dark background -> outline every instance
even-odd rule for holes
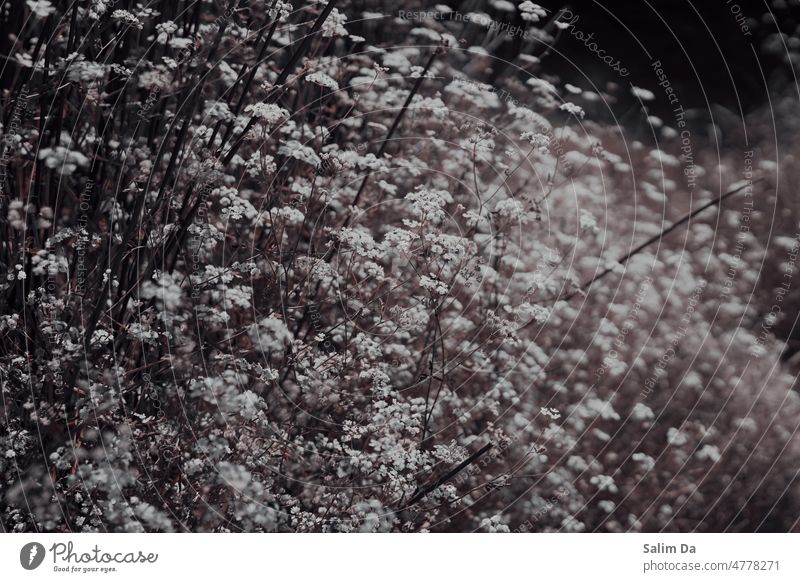
[[[653,60],[660,60],[685,108],[706,108],[711,104],[722,105],[737,114],[749,112],[765,103],[769,96],[782,92],[794,82],[790,62],[797,62],[800,42],[800,0],[738,0],[727,5],[726,0],[673,0],[579,1],[539,0],[539,4],[555,13],[565,8],[580,16],[575,28],[594,34],[599,46],[622,61],[632,74],[623,79],[603,63],[579,41],[564,31],[557,40],[553,49],[538,47],[538,54],[548,51],[542,62],[542,73],[550,74],[585,89],[592,89],[592,83],[604,91],[609,83],[630,83],[656,91],[658,81],[649,66]],[[512,39],[497,50],[498,55],[508,59],[524,49],[522,39]],[[730,8],[736,3],[740,8],[753,35],[745,36]],[[453,2],[450,6],[461,11],[481,9],[476,2]],[[487,6],[486,10],[497,21],[509,21],[509,14]],[[664,101],[651,104],[655,114],[667,114]],[[522,20],[515,14],[509,24],[523,26]],[[623,97],[619,103],[622,110],[628,105]]]

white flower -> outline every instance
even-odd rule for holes
[[[154,281],[146,281],[141,288],[140,297],[144,299],[155,298],[161,308],[174,313],[181,305],[183,298],[183,292],[180,286],[173,276],[167,273],[163,273],[159,278]]]
[[[631,91],[634,96],[643,101],[651,101],[655,99],[654,93],[646,89],[640,88],[635,86],[631,86]]]
[[[363,229],[347,228],[343,228],[339,233],[339,239],[343,245],[354,250],[357,255],[363,256],[372,259],[379,259],[384,256],[384,252],[374,240],[369,232]]]
[[[250,287],[234,286],[225,289],[222,296],[222,307],[227,310],[233,309],[235,307],[240,307],[246,309],[251,308],[252,294],[252,290]]]
[[[611,402],[602,400],[595,397],[591,397],[586,400],[583,406],[588,416],[597,416],[605,420],[620,420],[619,414],[615,411]]]
[[[299,160],[315,167],[319,166],[322,163],[320,159],[312,148],[305,146],[296,140],[291,140],[277,149],[279,154]]]
[[[521,139],[528,141],[532,145],[540,149],[540,151],[546,152],[551,142],[551,137],[543,133],[532,131],[526,131],[521,134]]]
[[[668,430],[667,435],[667,441],[670,445],[679,446],[688,443],[688,436],[684,433],[677,429],[673,427]]]
[[[170,20],[166,21],[155,26],[156,31],[159,33],[156,42],[163,44],[167,42],[170,36],[178,30],[178,27],[176,23]]]
[[[585,114],[584,110],[579,106],[573,103],[568,102],[561,105],[560,109],[569,113],[570,114],[575,116],[580,119],[584,118]]]
[[[45,18],[51,14],[55,13],[55,8],[52,3],[47,0],[27,0],[27,5],[32,12],[39,18]]]
[[[634,407],[631,413],[631,417],[633,420],[644,421],[650,420],[654,418],[654,414],[652,410],[646,405],[641,403],[637,403]]]
[[[472,210],[468,210],[462,213],[462,217],[465,219],[466,223],[469,228],[475,227],[479,223],[487,223],[486,219],[480,215],[477,211]]]
[[[381,190],[390,195],[394,195],[397,191],[398,187],[383,180],[379,180],[377,183],[378,187],[382,189]]]
[[[98,344],[105,344],[112,340],[113,336],[105,330],[100,329],[95,331],[92,336],[90,343],[93,345]]]
[[[62,175],[70,175],[79,167],[88,167],[90,162],[88,158],[79,152],[71,150],[63,146],[58,146],[54,148],[44,148],[39,151],[39,159],[45,160],[45,166],[51,169],[60,169]]]
[[[203,459],[194,458],[189,460],[184,463],[183,467],[183,471],[187,476],[191,476],[196,474],[202,471],[203,465]]]
[[[452,197],[447,191],[427,188],[419,185],[414,191],[406,195],[404,199],[411,203],[412,209],[415,215],[422,219],[440,223],[445,217],[444,206],[453,201]]]
[[[243,418],[249,420],[253,420],[261,414],[263,408],[266,408],[266,404],[262,398],[250,390],[247,390],[235,398],[238,405],[238,409]]]
[[[735,425],[740,429],[746,432],[756,432],[758,427],[756,422],[750,417],[742,418],[736,420]]]
[[[596,487],[598,491],[602,491],[606,490],[611,493],[615,493],[619,490],[614,483],[614,481],[612,477],[605,475],[595,475],[590,478],[590,483]]]
[[[286,206],[278,210],[278,215],[288,224],[302,224],[305,218],[305,215],[301,211],[296,208],[290,206]]]
[[[113,0],[92,0],[92,4],[89,10],[89,15],[91,19],[96,20],[100,20],[98,19],[108,11],[109,5],[113,4]]]
[[[515,5],[508,0],[491,0],[491,4],[493,8],[499,11],[512,12],[515,10]]]
[[[293,10],[293,8],[290,3],[279,0],[275,5],[274,8],[270,9],[267,13],[271,19],[276,19],[282,20],[286,19],[290,15]]]
[[[262,154],[260,150],[256,150],[247,161],[245,165],[248,174],[254,177],[257,177],[261,174],[262,170],[267,174],[272,174],[278,169],[273,156],[266,154]]]
[[[133,72],[129,69],[123,66],[113,62],[110,66],[111,71],[120,76],[127,77],[131,76]]]
[[[220,483],[228,486],[238,491],[244,490],[251,480],[253,475],[242,466],[223,461],[218,464],[218,471]]]
[[[589,466],[583,458],[576,455],[571,455],[567,460],[566,465],[573,470],[577,472],[582,472],[586,470]]]
[[[540,409],[540,413],[545,416],[553,420],[557,420],[561,418],[561,414],[554,408],[546,408],[544,407]]]
[[[139,30],[143,30],[143,23],[133,14],[125,10],[115,10],[112,14],[111,18],[115,21],[124,24],[131,26]]]
[[[533,88],[537,92],[546,94],[550,93],[557,94],[557,90],[555,86],[550,82],[540,78],[536,77],[530,77],[526,82],[526,84]]]
[[[526,302],[520,305],[518,309],[518,313],[523,316],[532,319],[538,323],[546,322],[550,315],[550,310],[540,305],[536,305]]]
[[[334,91],[339,90],[339,85],[333,78],[326,74],[321,72],[315,72],[317,73],[312,73],[306,76],[305,79],[310,82],[314,83],[320,86],[329,88]]]
[[[484,518],[481,522],[480,527],[484,529],[490,533],[506,533],[510,532],[510,528],[502,522],[502,519],[500,515],[495,515],[490,518]]]
[[[467,99],[477,106],[483,108],[498,108],[500,105],[500,100],[492,86],[488,84],[480,83],[464,77],[456,77],[453,82],[445,87],[445,92],[453,94],[462,98]]]
[[[221,188],[217,191],[220,195],[220,204],[223,208],[221,212],[222,216],[234,221],[238,221],[246,218],[248,220],[252,222],[258,217],[258,211],[250,202],[239,195],[235,188]]]
[[[579,221],[581,230],[591,230],[594,232],[598,232],[597,222],[594,216],[588,211],[584,209],[580,209],[580,214]]]
[[[611,513],[616,508],[616,504],[609,500],[603,500],[597,503],[599,508],[607,513]]]
[[[205,103],[204,111],[204,115],[214,120],[222,120],[227,121],[233,119],[234,115],[230,110],[227,104],[223,101],[209,101]]]
[[[280,121],[289,117],[288,111],[274,104],[262,103],[255,104],[249,105],[245,108],[245,113],[249,113],[253,117],[258,119],[268,125],[272,125]]]
[[[91,83],[97,81],[103,80],[107,71],[106,65],[99,63],[86,61],[82,55],[69,64],[67,75],[67,79],[73,82]]]
[[[292,340],[292,336],[283,320],[278,318],[274,314],[262,319],[256,324],[250,326],[249,332],[249,336],[255,345],[263,352],[282,352],[287,344]]]
[[[547,13],[544,8],[528,0],[524,0],[518,7],[521,17],[526,21],[536,23],[542,18],[546,17]]]
[[[505,199],[497,202],[493,211],[498,214],[501,218],[508,219],[523,220],[525,216],[524,208],[520,201],[510,198]]]
[[[145,343],[155,344],[156,340],[158,340],[159,336],[158,332],[152,330],[138,322],[134,322],[129,325],[127,329],[129,336]]]
[[[694,455],[701,460],[708,460],[714,463],[720,460],[721,456],[719,449],[715,445],[706,444]]]
[[[420,279],[420,286],[424,289],[439,295],[446,295],[448,292],[448,287],[444,282],[438,279],[434,274],[430,276],[422,276]]]
[[[347,36],[348,33],[344,25],[347,20],[347,17],[339,12],[335,7],[322,25],[322,37]]]
[[[655,460],[648,455],[642,452],[638,452],[631,455],[632,460],[636,462],[641,464],[646,471],[651,470],[655,465]]]

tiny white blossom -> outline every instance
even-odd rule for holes
[[[721,459],[721,455],[719,450],[717,446],[709,444],[705,444],[695,455],[699,460],[707,460],[715,463]]]
[[[288,111],[274,104],[262,103],[255,104],[252,104],[245,107],[245,112],[265,123],[268,125],[272,125],[280,121],[289,117]]]
[[[285,156],[299,160],[315,167],[319,166],[323,162],[312,148],[303,145],[296,140],[290,140],[278,148],[278,153]]]
[[[139,30],[143,30],[143,23],[133,14],[125,10],[115,10],[112,14],[111,19],[119,23],[131,26]]]
[[[521,17],[526,21],[534,23],[539,22],[540,19],[546,17],[547,13],[545,9],[539,5],[529,1],[530,0],[526,0],[518,6]]]
[[[561,418],[561,414],[554,408],[546,408],[544,407],[540,409],[540,413],[545,416],[553,420],[557,420]]]
[[[584,118],[585,114],[584,110],[579,106],[573,103],[567,103],[561,104],[560,109],[580,119]]]
[[[651,101],[655,99],[654,93],[646,89],[640,88],[635,86],[631,86],[631,91],[634,96],[643,101]]]
[[[45,18],[54,13],[56,9],[49,0],[27,0],[26,4],[33,13],[39,18]]]
[[[305,79],[310,82],[314,83],[323,87],[326,87],[334,91],[338,90],[339,86],[337,82],[327,74],[319,72],[315,72],[317,73],[312,73],[306,76]]]

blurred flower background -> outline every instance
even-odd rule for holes
[[[790,2],[724,4],[712,8],[654,1],[638,12],[594,5],[473,0],[446,4],[332,0],[326,2],[240,1],[28,0],[3,3],[2,131],[0,237],[0,523],[7,532],[270,531],[288,532],[483,531],[800,531],[800,401],[797,390],[799,213],[796,7]]]

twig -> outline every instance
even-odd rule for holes
[[[475,462],[493,447],[493,443],[488,443],[479,450],[471,455],[450,471],[435,481],[423,487],[417,489],[408,503],[407,507],[412,505],[440,487],[464,469]]]
[[[744,184],[723,194],[717,198],[705,204],[696,210],[685,215],[677,221],[668,227],[639,245],[620,258],[615,261],[615,263],[624,264],[631,258],[652,244],[660,240],[680,226],[687,222],[700,213],[713,206],[721,204],[725,199],[758,182],[763,180],[763,176]],[[615,267],[608,267],[580,287],[580,291],[584,291],[590,287],[594,283],[613,271]],[[577,294],[577,290],[564,299],[569,300]]]
[[[303,39],[300,45],[297,49],[291,56],[274,83],[273,92],[263,101],[268,102],[273,102],[272,95],[277,95],[277,90],[282,86],[296,66],[300,59],[306,52],[310,43],[322,26],[334,8],[338,0],[330,0],[316,20],[311,30]],[[239,138],[233,144],[223,159],[223,165],[227,165],[235,155],[246,138],[247,134],[257,121],[257,116],[252,116],[239,136]]]
[[[412,100],[419,90],[426,77],[428,72],[440,50],[438,47],[432,53],[429,58],[394,120],[376,155],[378,159],[382,158],[386,148],[390,142]],[[352,204],[353,207],[357,207],[367,183],[372,174],[371,168],[364,177]],[[345,226],[349,225],[350,217],[347,218]]]

